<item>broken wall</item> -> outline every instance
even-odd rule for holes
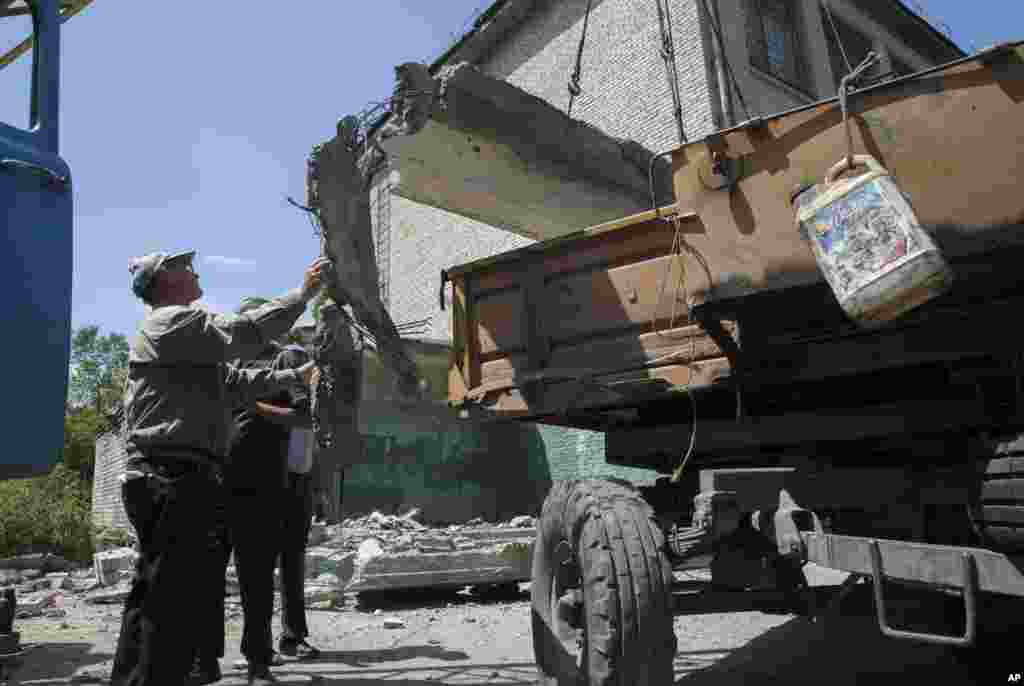
[[[95,463],[92,500],[92,523],[94,527],[122,529],[130,530],[130,524],[121,499],[121,490],[118,478],[124,470],[127,459],[122,432],[118,431],[104,434],[97,438],[95,446]]]

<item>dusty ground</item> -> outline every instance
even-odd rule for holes
[[[878,632],[867,586],[848,597],[841,607],[843,617],[814,624],[780,609],[778,599],[767,593],[723,594],[707,590],[705,573],[678,573],[676,632],[680,647],[676,662],[677,685],[714,686],[725,684],[816,683],[830,686],[926,683],[956,684],[1011,683],[1012,670],[1024,673],[1024,654],[1014,666],[1015,653],[1002,654],[1004,666],[989,662],[985,676],[972,675],[952,649],[883,639]],[[348,597],[342,610],[309,612],[313,642],[325,651],[322,660],[310,663],[290,662],[274,669],[284,683],[391,684],[421,685],[432,684],[534,684],[535,676],[529,626],[529,585],[521,584],[517,592],[503,598],[476,597],[466,593],[394,593],[376,598]],[[29,649],[22,659],[8,665],[7,685],[95,683],[107,674],[119,626],[120,606],[90,606],[74,599],[66,605],[67,617],[23,619],[16,625]],[[224,686],[245,683],[231,665],[239,658],[240,618],[227,623],[229,655],[222,661],[226,676]],[[809,575],[823,602],[827,600],[842,577],[834,573],[812,570]],[[385,628],[386,620],[402,620],[402,628]],[[903,608],[920,610],[913,600]],[[902,614],[897,606],[894,621]]]

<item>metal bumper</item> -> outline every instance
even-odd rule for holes
[[[806,547],[807,561],[829,568],[872,578],[879,626],[883,634],[893,638],[956,646],[968,646],[974,644],[977,622],[977,595],[979,591],[1024,597],[1024,575],[1013,561],[1005,555],[984,549],[946,546],[808,532],[802,532],[801,537]],[[887,622],[884,589],[884,579],[922,583],[933,587],[959,590],[965,603],[965,633],[961,636],[954,636],[906,631],[892,628]]]

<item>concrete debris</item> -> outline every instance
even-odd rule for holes
[[[96,576],[102,586],[112,586],[121,580],[120,571],[133,569],[138,555],[133,548],[118,548],[111,550],[96,553],[94,557],[94,567]]]
[[[19,571],[11,569],[0,569],[0,587],[17,585],[21,583],[23,579]]]
[[[307,584],[304,591],[304,597],[306,606],[323,603],[332,605],[339,599],[339,590],[337,585],[330,586],[310,584]]]
[[[383,625],[385,629],[401,629],[406,628],[406,623],[400,619],[394,618],[384,619]]]
[[[64,558],[48,553],[36,553],[9,558],[0,559],[0,569],[17,570],[30,573],[31,578],[36,578],[45,573],[69,571],[71,564]]]
[[[316,585],[337,588],[340,586],[340,580],[336,575],[329,573],[325,573],[318,576],[313,583]]]
[[[52,590],[71,590],[75,587],[72,579],[68,573],[61,572],[59,573],[51,573],[46,575],[45,579],[48,583],[48,587]]]
[[[323,524],[315,523],[311,525],[307,543],[308,546],[315,546],[319,545],[328,539],[327,527]]]
[[[18,588],[18,591],[23,594],[28,594],[46,590],[50,590],[50,581],[44,578],[37,578],[23,581]]]
[[[125,582],[120,582],[116,586],[100,589],[86,596],[84,600],[88,604],[114,604],[123,602],[129,594],[131,589],[131,585]]]
[[[535,521],[532,516],[522,515],[514,518],[509,522],[508,526],[512,528],[530,528],[535,526]]]
[[[477,584],[492,584],[530,580],[533,541],[509,543],[482,549],[441,553],[387,553],[378,547],[375,555],[372,546],[362,550],[355,560],[354,572],[344,589],[353,592],[433,587],[458,587]]]
[[[41,591],[21,596],[17,598],[16,612],[16,618],[25,618],[34,617],[42,615],[45,609],[54,607],[58,604],[57,599],[61,594],[56,591]]]
[[[101,586],[98,579],[94,577],[86,579],[73,581],[73,591],[79,594],[84,593],[88,593],[95,590]]]

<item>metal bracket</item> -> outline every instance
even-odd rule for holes
[[[880,549],[877,541],[871,539],[869,546],[873,584],[878,622],[881,632],[889,638],[911,640],[955,647],[968,647],[973,645],[976,637],[976,612],[977,578],[974,557],[968,553],[962,553],[963,587],[962,591],[965,607],[965,632],[963,636],[955,636],[917,632],[894,629],[887,624],[883,587],[884,581]]]
[[[16,170],[24,170],[34,174],[41,178],[46,185],[62,191],[67,189],[70,185],[70,177],[66,175],[62,175],[44,166],[28,161],[17,159],[5,158],[0,160],[0,168]]]

